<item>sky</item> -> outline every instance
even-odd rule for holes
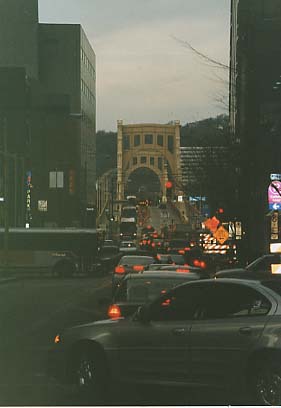
[[[96,54],[97,100],[97,130],[116,131],[117,120],[123,119],[124,124],[137,123],[167,123],[174,120],[180,120],[182,125],[191,122],[227,112],[227,104],[218,101],[223,94],[227,98],[228,86],[227,82],[228,76],[227,69],[216,68],[194,53],[184,42],[191,44],[195,49],[224,64],[229,65],[230,11],[230,0],[39,0],[39,14],[40,22],[59,23],[78,23],[82,25]]]

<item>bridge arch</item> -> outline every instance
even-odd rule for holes
[[[117,197],[120,201],[124,199],[124,193],[130,174],[141,168],[147,168],[157,175],[160,181],[162,196],[162,200],[166,202],[166,183],[170,177],[176,181],[175,186],[181,184],[180,147],[180,122],[176,121],[170,124],[165,125],[157,124],[139,124],[123,125],[123,121],[118,121],[117,162]]]

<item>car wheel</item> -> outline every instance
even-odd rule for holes
[[[77,352],[75,357],[73,366],[72,371],[73,380],[75,388],[82,397],[91,398],[91,399],[99,402],[105,399],[106,389],[106,374],[107,370],[105,361],[95,351],[89,349],[85,351],[81,351]]]
[[[268,362],[260,365],[253,376],[253,392],[256,404],[261,405],[268,405],[281,406],[281,365],[277,363],[273,362]]]

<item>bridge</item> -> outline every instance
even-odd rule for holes
[[[120,201],[124,200],[126,192],[133,192],[143,187],[159,193],[159,197],[163,202],[167,202],[167,182],[172,181],[172,195],[182,195],[182,175],[180,155],[180,121],[175,121],[168,124],[129,124],[125,125],[122,120],[118,120],[117,125],[118,130],[117,137],[117,200]]]

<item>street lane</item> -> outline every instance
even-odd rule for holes
[[[111,286],[110,278],[108,276],[95,279],[81,278],[65,280],[53,279],[25,279],[0,286],[0,320],[1,324],[0,355],[1,360],[0,371],[0,386],[1,392],[0,405],[54,405],[61,400],[62,405],[64,402],[64,396],[60,388],[46,377],[46,351],[50,346],[55,335],[65,327],[100,319],[105,317],[105,308],[101,309],[98,303],[99,299],[104,296],[109,296]]]

